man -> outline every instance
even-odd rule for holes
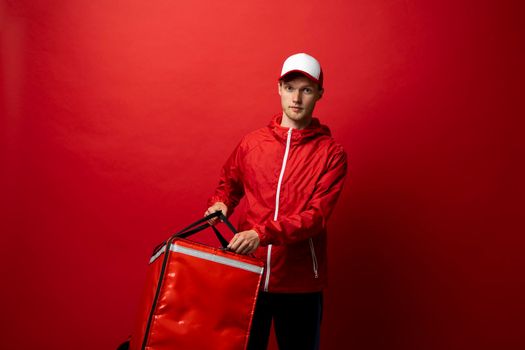
[[[266,349],[273,319],[279,349],[318,349],[322,307],[322,291],[326,283],[326,224],[342,188],[347,168],[345,151],[332,138],[329,129],[313,117],[314,107],[323,95],[323,74],[319,62],[311,56],[301,53],[290,56],[284,63],[278,83],[278,90],[281,100],[282,114],[274,117],[268,126],[250,133],[244,137],[223,166],[218,187],[209,201],[206,215],[219,210],[229,216],[244,195],[246,200],[246,209],[240,214],[239,231],[229,243],[229,248],[237,253],[246,254],[252,253],[266,262],[261,288],[254,315],[248,346],[249,350]]]

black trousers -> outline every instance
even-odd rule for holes
[[[319,350],[320,326],[322,317],[323,301],[322,292],[310,293],[270,293],[260,292],[256,304],[247,350],[266,350],[268,343],[272,321],[273,319],[276,338],[280,350]]]

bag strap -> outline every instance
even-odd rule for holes
[[[211,226],[217,238],[221,244],[223,248],[227,248],[228,242],[220,232],[214,225],[209,225],[208,221],[215,218],[218,218],[226,224],[231,231],[235,234],[238,233],[236,229],[221,211],[217,211],[198,220],[171,236],[170,241],[178,237],[182,238],[186,238],[190,236]]]
[[[205,229],[210,226],[209,224],[204,224],[193,229],[185,232],[174,235],[174,237],[186,238],[196,233]],[[227,248],[228,242],[220,232],[214,225],[211,225],[211,227],[220,243],[223,248]]]

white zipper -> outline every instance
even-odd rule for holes
[[[285,170],[288,157],[291,140],[292,130],[292,128],[290,128],[287,133],[287,140],[286,147],[281,170],[278,182],[276,197],[276,202],[274,216],[274,221],[276,221],[278,217],[280,195],[282,182],[284,175]]]
[[[312,258],[313,266],[314,277],[317,278],[319,277],[318,272],[318,264],[315,252],[314,245],[312,238],[310,238],[309,241]]]
[[[276,221],[278,217],[280,196],[282,182],[284,175],[290,147],[292,131],[290,127],[287,133],[287,138],[286,147],[283,159],[282,166],[278,182],[277,190],[276,195],[276,202],[274,216],[274,221]],[[271,256],[272,244],[268,245],[267,260],[266,275],[264,287],[264,291],[266,292],[268,291],[268,287],[270,276],[271,260]]]
[[[266,292],[268,291],[268,287],[270,275],[270,271],[271,263],[270,265],[271,260],[271,256],[272,244],[268,245],[267,256],[267,263],[265,280],[264,289],[262,289]]]

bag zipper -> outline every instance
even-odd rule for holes
[[[276,194],[276,202],[274,216],[274,221],[276,221],[278,217],[280,196],[281,188],[285,170],[289,152],[291,141],[292,132],[293,128],[289,128],[287,133],[287,137],[286,146],[279,178],[278,183]],[[265,282],[263,290],[266,292],[268,291],[268,288],[270,276],[271,262],[271,258],[272,244],[268,245],[266,275]]]

